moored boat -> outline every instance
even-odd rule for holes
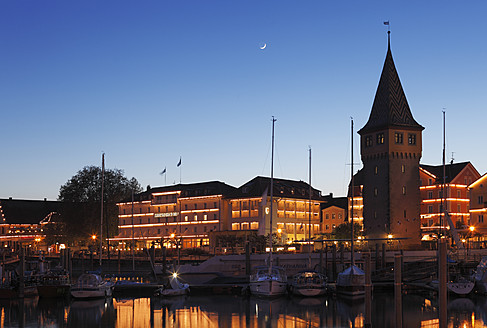
[[[285,294],[287,290],[287,277],[283,268],[275,266],[259,266],[254,269],[254,273],[250,277],[250,293],[259,296],[265,296],[269,297],[280,296]]]
[[[365,273],[361,269],[354,265],[352,265],[342,272],[338,274],[336,285],[336,289],[337,293],[350,297],[354,298],[363,297],[365,296]]]
[[[305,296],[310,297],[324,295],[326,292],[327,284],[327,280],[326,276],[318,272],[310,270],[306,270],[300,272],[294,276],[291,285],[291,290],[294,295],[301,296]]]
[[[71,287],[71,295],[75,298],[82,298],[86,299],[91,298],[96,298],[111,297],[112,293],[113,284],[110,282],[104,281],[100,275],[92,273],[86,273],[81,275],[78,279],[77,283]]]
[[[185,283],[183,283],[178,279],[178,275],[175,273],[169,278],[169,282],[168,286],[162,286],[155,291],[155,295],[158,296],[162,296],[166,297],[173,296],[180,296],[189,294],[190,291],[189,284]]]
[[[40,277],[38,282],[37,289],[39,297],[64,297],[69,295],[70,289],[70,280],[69,275],[66,271],[62,270],[53,270],[48,272]]]

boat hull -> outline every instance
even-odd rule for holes
[[[250,283],[250,290],[251,294],[258,296],[272,297],[286,294],[287,288],[287,282],[283,281],[273,280],[268,279],[268,280],[255,281]]]
[[[71,294],[74,298],[83,299],[87,299],[100,298],[109,297],[112,295],[111,288],[72,288],[71,290]]]

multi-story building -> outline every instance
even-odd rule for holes
[[[58,219],[62,206],[62,202],[42,200],[23,200],[10,198],[8,199],[0,199],[0,241],[3,248],[16,249],[22,244],[36,250],[42,249],[47,251],[43,242],[45,235],[43,228],[45,225]]]
[[[484,175],[468,186],[470,199],[470,206],[469,210],[470,216],[470,223],[475,229],[475,231],[482,235],[481,240],[487,240],[485,236],[487,233],[487,174]]]
[[[312,236],[322,232],[322,224],[320,218],[320,204],[324,201],[319,190],[311,188],[309,184],[302,181],[297,181],[281,179],[273,179],[273,221],[272,232],[276,233],[282,243],[290,243],[294,241],[305,241],[310,231]],[[268,235],[270,231],[270,178],[264,177],[256,177],[239,188],[232,194],[231,205],[231,230],[254,230],[260,235]]]
[[[393,61],[389,40],[386,57],[370,115],[368,120],[364,127],[358,132],[361,137],[361,156],[363,164],[363,209],[365,233],[368,238],[387,238],[388,234],[397,238],[404,238],[401,242],[403,246],[417,247],[421,244],[420,215],[419,169],[419,162],[422,155],[422,133],[423,127],[414,120]]]
[[[322,207],[323,235],[330,236],[335,228],[340,225],[344,223],[348,223],[348,219],[347,210],[349,207],[349,202],[347,197],[341,197],[335,198],[331,197],[327,198],[327,202],[322,204],[321,209]]]
[[[119,235],[110,239],[119,243],[118,249],[128,249],[134,241],[137,247],[150,247],[154,241],[169,248],[175,248],[178,244],[183,248],[205,247],[209,245],[209,234],[214,231],[228,230],[229,226],[230,209],[228,195],[236,189],[224,183],[216,181],[190,184],[181,184],[163,187],[153,188],[134,196],[134,201],[130,200],[117,204],[119,208]]]
[[[446,228],[450,228],[448,220],[445,220],[445,212],[448,213],[454,227],[461,228],[470,224],[470,216],[469,207],[471,203],[469,195],[469,185],[480,178],[480,174],[470,162],[446,164],[444,170],[442,165],[433,166],[431,165],[420,165],[420,178],[421,184],[420,188],[421,196],[421,218],[422,230],[426,231],[440,227]]]

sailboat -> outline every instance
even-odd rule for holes
[[[327,284],[327,280],[326,276],[312,269],[311,262],[311,217],[312,205],[311,170],[311,148],[309,148],[309,201],[308,244],[308,269],[298,272],[293,278],[291,285],[291,290],[294,295],[301,296],[308,296],[310,297],[322,295],[326,293]]]
[[[338,274],[336,285],[337,293],[344,295],[348,297],[357,298],[365,296],[365,275],[364,271],[357,267],[354,263],[354,223],[353,210],[354,204],[353,200],[354,194],[354,187],[353,156],[353,119],[351,119],[351,208],[350,212],[351,234],[351,264],[349,268]]]
[[[287,276],[284,269],[282,267],[274,266],[273,264],[272,229],[273,203],[273,170],[274,148],[274,126],[276,119],[272,116],[272,144],[271,167],[270,192],[270,230],[269,241],[270,251],[268,264],[264,266],[257,266],[254,270],[253,274],[250,277],[249,285],[251,294],[259,296],[271,297],[284,295],[287,290]]]

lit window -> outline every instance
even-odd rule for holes
[[[396,132],[395,135],[395,143],[398,144],[403,144],[403,133]]]
[[[405,173],[405,167],[404,163],[401,167],[401,172],[404,173]]]
[[[250,226],[252,230],[258,230],[259,227],[259,223],[257,222],[251,222],[251,225]]]
[[[185,216],[185,221],[188,221],[188,216]]]
[[[366,136],[365,139],[365,147],[371,147],[373,145],[372,136],[368,135],[370,136]]]
[[[204,214],[203,220],[204,219],[206,222],[207,218],[207,214]]]
[[[197,215],[194,216],[194,221],[197,221],[198,217],[197,219]]]
[[[377,138],[376,143],[379,144],[384,144],[384,133],[378,133],[376,136],[376,140]]]
[[[325,216],[325,220],[326,218],[328,221],[329,217],[329,215],[328,212]]]
[[[374,170],[374,174],[377,175],[378,173],[378,166],[375,166]]]
[[[232,223],[232,230],[239,230],[240,228],[239,223]]]
[[[416,134],[408,134],[408,144],[411,145],[415,145],[416,143]]]
[[[402,189],[402,194],[405,195],[406,193],[406,186],[403,186]]]
[[[249,223],[247,222],[245,222],[241,224],[241,230],[249,230]]]

